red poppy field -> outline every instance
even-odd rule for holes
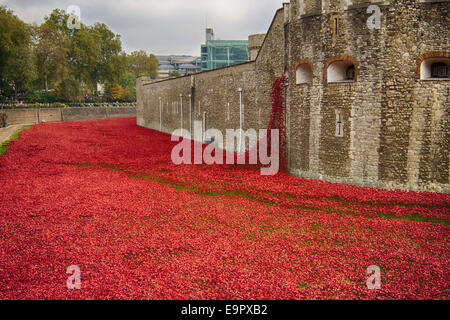
[[[0,299],[295,299],[449,299],[449,247],[450,194],[397,192],[303,179],[282,173],[275,176],[261,176],[258,168],[249,166],[213,165],[173,165],[170,156],[174,144],[169,135],[139,127],[134,118],[94,121],[38,124],[20,133],[20,138],[9,144],[4,155],[0,155]],[[72,265],[79,266],[81,271],[81,290],[68,290],[66,269]],[[381,290],[367,289],[367,268],[373,264],[381,268]]]

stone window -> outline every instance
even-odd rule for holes
[[[325,64],[324,69],[324,82],[327,83],[352,82],[357,81],[359,74],[359,62],[351,56],[347,55],[341,55],[330,58]]]
[[[332,18],[332,33],[333,37],[336,37],[339,33],[339,17],[337,15],[333,15]]]
[[[436,62],[431,65],[431,78],[447,78],[449,77],[448,70],[448,66],[446,63],[442,62]]]
[[[336,134],[335,132],[336,137],[344,137],[344,119],[343,114],[341,110],[336,110]]]
[[[330,64],[327,70],[328,80],[328,82],[336,82],[351,81],[355,81],[356,79],[355,69],[356,71],[355,65],[350,62],[344,61],[337,61],[331,64]]]
[[[346,74],[346,80],[349,81],[354,81],[355,79],[355,66],[353,65],[351,65],[347,67]]]
[[[419,79],[424,80],[430,80],[449,79],[450,53],[446,52],[430,52],[420,57],[417,62],[417,71]]]
[[[430,58],[432,59],[426,59],[422,62],[420,75],[422,80],[431,79],[449,79],[449,74],[448,70],[450,63],[450,59],[436,59]]]
[[[313,77],[313,72],[312,67],[310,63],[303,62],[299,62],[301,63],[297,64],[296,71],[296,84],[303,84],[312,83]]]

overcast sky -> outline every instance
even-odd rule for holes
[[[81,22],[90,25],[96,22],[102,22],[109,26],[114,32],[120,34],[124,50],[128,52],[142,49],[155,54],[179,54],[200,55],[200,46],[205,40],[205,27],[207,22],[209,27],[214,28],[216,38],[224,40],[246,40],[249,34],[267,32],[276,10],[282,6],[283,0],[68,0],[0,0],[0,4],[4,5],[13,10],[18,17],[28,23],[41,23],[44,19],[54,8],[66,9],[71,5],[77,5],[81,10]]]

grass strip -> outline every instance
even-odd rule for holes
[[[9,137],[6,141],[1,144],[0,145],[0,155],[5,155],[6,153],[7,148],[11,142],[11,141],[16,140],[19,138],[19,135],[21,131],[26,130],[32,128],[32,125],[26,125],[28,126],[23,126],[23,127],[19,129]]]

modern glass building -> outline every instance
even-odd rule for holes
[[[205,45],[202,45],[201,50],[202,67],[202,71],[211,70],[247,62],[249,61],[248,40],[208,40]]]
[[[180,55],[160,56],[158,54],[157,58],[159,62],[159,74],[158,78],[161,79],[168,78],[170,72],[176,71],[182,75],[186,75],[201,72],[201,58],[197,57],[182,55],[181,57]]]

